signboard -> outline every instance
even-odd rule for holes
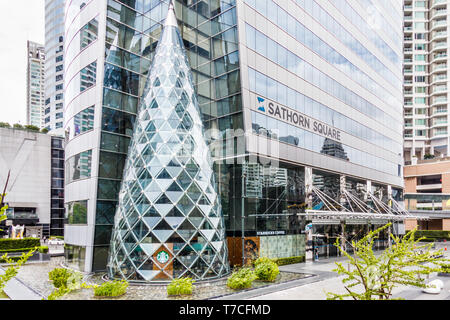
[[[276,118],[283,121],[325,137],[334,140],[338,142],[342,142],[342,136],[340,130],[329,125],[325,123],[314,119],[308,116],[297,111],[281,105],[261,97],[257,97],[257,111],[261,112],[271,117]]]
[[[280,231],[257,231],[257,236],[261,236],[274,235],[284,235],[287,233],[283,230],[278,230]]]
[[[156,257],[157,261],[162,264],[165,264],[169,259],[170,258],[168,253],[165,251],[163,250],[159,252]]]

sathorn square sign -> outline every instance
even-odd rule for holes
[[[297,126],[325,137],[339,142],[343,142],[342,139],[341,131],[322,122],[312,118],[299,112],[286,107],[278,105],[277,103],[258,96],[257,97],[257,111],[261,112],[269,116]]]

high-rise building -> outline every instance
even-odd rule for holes
[[[45,57],[44,46],[31,41],[27,41],[28,58],[27,73],[27,109],[26,120],[27,124],[36,126],[43,129],[44,101],[44,69]]]
[[[374,207],[372,201],[402,200],[403,164],[402,3],[385,0],[334,1],[302,0],[231,0],[185,1],[174,1],[177,19],[192,71],[198,101],[214,162],[214,168],[223,211],[231,265],[241,263],[243,249],[247,258],[262,255],[275,258],[305,255],[305,227],[297,214],[308,208],[324,208],[324,194],[335,202],[335,210],[342,210],[346,190]],[[72,0],[65,3],[65,75],[64,86],[66,146],[65,204],[79,214],[65,226],[66,262],[86,272],[105,270],[122,176],[138,108],[168,9],[168,1],[135,0]],[[342,225],[340,219],[315,223],[329,245],[333,243]],[[345,230],[349,237],[360,234],[369,221],[372,227],[387,221],[368,218],[364,221],[348,220]]]
[[[46,55],[45,66],[45,106],[43,120],[44,118],[44,127],[50,130],[60,129],[54,132],[63,133],[63,121],[64,99],[63,95],[64,55],[64,6],[65,0],[45,0],[45,51]]]
[[[447,31],[447,8],[450,2],[445,0],[421,1],[404,0],[404,116],[405,120],[404,139],[404,155],[406,164],[414,163],[415,159],[422,160],[434,157],[443,157],[449,155],[448,104],[447,91],[448,81],[447,77],[448,69],[448,45],[449,39]]]

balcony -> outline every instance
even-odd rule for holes
[[[446,69],[447,68],[447,64],[437,64],[433,66],[432,69],[433,71]]]
[[[441,4],[445,4],[446,2],[446,0],[435,0],[432,2],[432,6]]]
[[[417,191],[421,190],[421,191],[425,190],[442,189],[442,184],[426,184],[424,185],[417,185],[416,188]]]
[[[432,91],[433,93],[447,91],[447,86],[434,86],[433,88],[432,86]]]

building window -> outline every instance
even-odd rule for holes
[[[94,111],[95,109],[93,105],[77,113],[69,123],[68,129],[69,133],[69,138],[71,139],[76,136],[85,132],[93,129],[94,123]]]
[[[94,85],[95,85],[96,79],[96,62],[94,62],[83,68],[80,72],[80,92],[82,92]]]
[[[97,19],[93,19],[84,26],[83,27],[80,31],[80,48],[82,49],[86,47],[90,44],[97,39],[98,31],[98,23]]]
[[[90,178],[91,174],[91,170],[92,150],[87,150],[89,151],[82,152],[70,158],[66,162],[66,185],[74,181],[81,179]]]

